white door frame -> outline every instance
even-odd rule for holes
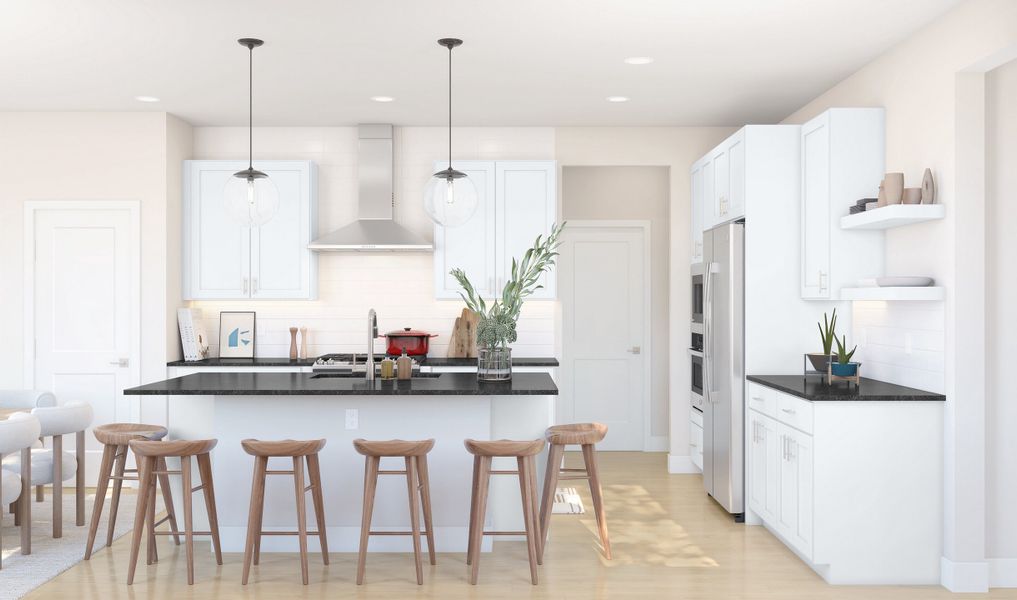
[[[651,222],[647,220],[567,220],[566,230],[575,228],[624,229],[640,229],[643,235],[644,293],[643,353],[644,359],[643,369],[644,391],[643,413],[644,417],[643,452],[649,452],[666,450],[667,441],[666,436],[662,445],[653,434],[651,426],[652,390],[650,379],[652,371],[651,296],[652,285],[651,252]],[[567,363],[563,361],[561,368],[562,372],[561,381],[565,381],[569,373]],[[558,327],[559,333],[564,358],[564,339],[561,335],[562,328]],[[571,397],[566,400],[574,407],[575,398]]]
[[[140,382],[141,342],[140,291],[141,255],[140,232],[140,203],[136,200],[87,200],[30,200],[24,202],[23,261],[24,284],[23,353],[24,360],[23,387],[31,389],[35,387],[35,326],[34,317],[35,281],[35,230],[37,213],[48,210],[127,210],[130,214],[131,229],[130,238],[133,249],[130,270],[132,277],[130,294],[131,300],[131,315],[130,320],[133,330],[130,340],[132,361],[129,370],[132,384],[136,385]],[[140,397],[131,402],[131,421],[137,421],[140,417]]]

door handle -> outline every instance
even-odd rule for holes
[[[258,278],[253,278],[252,281],[252,294],[256,294],[258,291]]]
[[[244,277],[242,283],[242,293],[245,295],[249,294],[248,293],[248,281],[249,281],[247,277]]]
[[[115,361],[111,361],[107,364],[117,366],[121,368],[125,368],[129,366],[129,358],[121,358]]]
[[[638,355],[641,354],[641,347],[639,346],[634,346],[628,350],[626,351],[632,354]]]

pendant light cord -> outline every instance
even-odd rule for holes
[[[249,46],[249,170],[253,170],[253,51],[254,45]]]
[[[452,46],[450,45],[448,49],[449,50],[448,59],[448,100],[449,104],[448,111],[448,117],[449,129],[448,133],[449,143],[449,169],[452,170]]]

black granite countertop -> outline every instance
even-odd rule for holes
[[[316,358],[298,359],[292,360],[288,358],[258,357],[256,358],[210,358],[197,361],[188,361],[180,360],[167,363],[167,367],[296,367],[312,366]],[[475,367],[477,363],[477,358],[413,357],[421,366],[440,367]],[[559,367],[559,361],[552,357],[519,357],[512,360],[513,366],[522,367]]]
[[[802,375],[749,375],[746,380],[811,401],[945,401],[946,397],[940,394],[861,377],[859,385],[837,382],[833,385],[826,384],[821,375],[806,376]]]
[[[376,379],[368,383],[363,377],[327,376],[323,377],[309,373],[197,373],[127,389],[124,395],[396,395],[558,395],[558,388],[548,373],[515,373],[509,382],[479,382],[475,373],[446,373],[432,376],[416,377],[406,381]]]

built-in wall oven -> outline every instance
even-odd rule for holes
[[[696,330],[695,325],[699,325],[699,332],[702,333],[702,329],[704,310],[704,265],[701,263],[692,264],[691,273],[691,320],[694,325],[692,329]]]
[[[701,349],[690,348],[689,352],[691,365],[691,404],[693,409],[702,412],[703,408],[703,387],[704,383],[703,360],[703,354]]]

